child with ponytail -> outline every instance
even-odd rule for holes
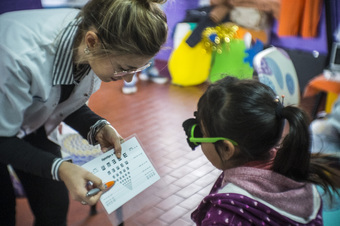
[[[214,166],[223,171],[215,183],[209,195],[205,197],[191,216],[196,225],[322,225],[322,201],[315,185],[319,185],[327,191],[334,190],[340,186],[339,160],[335,157],[318,154],[312,155],[310,151],[310,134],[308,129],[309,119],[305,112],[296,106],[284,106],[281,99],[267,86],[255,80],[240,80],[228,76],[209,86],[198,102],[198,108],[194,119],[189,119],[184,122],[183,126],[188,137],[188,142],[192,149],[201,144],[202,151]]]

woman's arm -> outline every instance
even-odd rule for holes
[[[56,156],[50,153],[41,150],[33,146],[27,142],[19,138],[15,137],[0,137],[0,162],[4,164],[11,164],[15,168],[41,177],[48,178],[52,179],[51,169],[54,159],[55,161]]]
[[[95,113],[85,104],[80,108],[76,111],[67,117],[64,121],[65,123],[77,131],[82,137],[86,139],[91,126],[95,124],[98,120],[104,119]]]

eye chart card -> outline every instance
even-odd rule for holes
[[[123,143],[122,144],[122,155],[120,160],[115,155],[112,150],[108,151],[81,166],[102,179],[103,183],[114,180],[115,182],[114,186],[102,195],[100,199],[108,214],[111,213],[144,190],[160,179],[160,177],[139,143],[136,137],[133,137]]]

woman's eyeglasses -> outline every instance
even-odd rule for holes
[[[134,74],[146,69],[147,68],[151,66],[152,62],[150,62],[145,65],[139,68],[131,70],[127,70],[119,71],[118,72],[114,70],[113,76],[116,77],[122,77],[128,74]],[[104,43],[101,37],[97,32],[96,34],[97,36],[101,42],[105,50],[107,51],[106,45]],[[109,58],[110,60],[110,62],[113,69],[114,67],[112,63],[111,58]],[[109,57],[108,54],[107,53],[107,57]]]
[[[116,70],[113,74],[115,77],[121,77],[126,75],[127,74],[134,74],[146,69],[146,68],[150,67],[152,63],[150,62],[145,65],[137,69],[125,71],[125,70],[117,72]]]

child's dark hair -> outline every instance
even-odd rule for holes
[[[309,117],[302,109],[294,106],[284,106],[276,99],[276,95],[271,88],[255,80],[240,80],[236,78],[228,76],[209,86],[198,102],[198,108],[197,117],[204,129],[210,137],[225,137],[233,140],[238,143],[239,152],[233,160],[239,166],[247,162],[254,161],[269,160],[270,156],[270,150],[278,144],[278,150],[271,170],[298,181],[312,182],[321,185],[325,190],[329,191],[329,184],[332,188],[339,187],[339,171],[335,170],[331,167],[327,166],[328,161],[322,161],[328,157],[321,155],[311,155],[310,148]],[[285,118],[289,123],[289,132],[280,145]],[[217,142],[216,149],[220,151]]]

